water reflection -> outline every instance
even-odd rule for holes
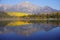
[[[22,25],[31,24],[29,22],[23,21],[14,21],[9,23],[5,26],[18,26]]]
[[[47,21],[49,22],[45,21],[1,21],[0,24],[0,33],[9,33],[13,32],[19,34],[25,35],[29,35],[29,34],[43,30],[45,30],[47,32],[52,29],[60,26],[60,21],[56,22],[58,21]]]

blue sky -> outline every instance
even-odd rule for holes
[[[25,2],[23,1],[28,1],[34,4],[41,6],[49,6],[55,9],[56,9],[60,10],[60,0],[0,0],[0,4],[7,4],[14,5],[18,3]]]

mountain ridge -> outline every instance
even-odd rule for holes
[[[11,12],[9,11],[14,12],[20,12],[31,13],[35,14],[45,12],[58,12],[59,10],[54,9],[48,6],[43,6],[45,7],[38,6],[29,2],[23,2],[12,6],[6,5],[0,5],[0,11],[7,11]]]

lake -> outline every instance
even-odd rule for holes
[[[60,19],[59,21],[55,20],[54,20],[48,21],[50,20],[44,21],[33,21],[29,20],[31,21],[25,21],[19,20],[15,21],[17,20],[13,21],[0,21],[0,40],[60,40]]]

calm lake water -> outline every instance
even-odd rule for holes
[[[60,21],[56,21],[52,20],[54,21],[41,21],[43,22],[39,21],[0,21],[0,40],[60,40]]]

